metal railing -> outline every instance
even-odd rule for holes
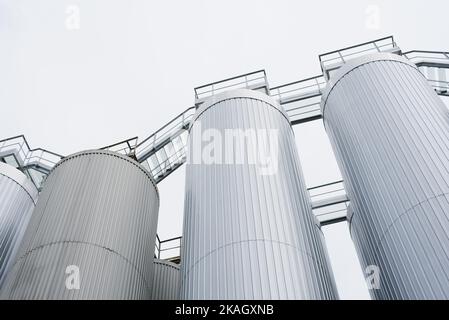
[[[309,195],[312,202],[312,208],[316,208],[321,207],[323,203],[331,199],[342,196],[342,195],[346,197],[346,194],[343,180],[339,180],[308,188]]]
[[[347,210],[347,206],[349,202],[344,186],[343,180],[337,181],[309,188],[308,189],[313,211],[321,226],[339,222],[346,221]]]
[[[420,70],[428,80],[429,83],[439,95],[444,96],[449,96],[449,52],[429,51],[418,50],[414,50],[401,54],[415,64]]]
[[[423,66],[430,66],[442,68],[449,68],[449,52],[435,51],[415,50],[402,53],[402,57],[403,56],[417,65],[418,67]]]
[[[64,157],[62,155],[40,148],[31,149],[27,141],[23,135],[20,135],[1,140],[0,141],[0,160],[13,166],[21,171],[29,177],[39,191],[41,189],[41,185],[46,176],[54,166],[58,162]]]
[[[12,156],[16,163],[9,163],[15,167],[19,167],[22,163],[23,164],[30,150],[28,143],[23,135],[20,135],[0,140],[0,157],[5,158]]]
[[[106,150],[119,153],[125,155],[132,157],[134,157],[137,144],[138,140],[138,137],[136,136],[110,145],[100,148],[100,150]]]
[[[439,95],[449,97],[449,83],[448,81],[438,80],[428,80],[429,83]]]
[[[320,107],[322,93],[325,88],[327,83],[326,78],[322,75],[317,76],[275,87],[270,89],[270,96],[277,100],[283,106],[290,118],[291,124],[294,125],[322,118]],[[434,88],[437,93],[442,96],[449,96],[449,52],[413,50],[402,54],[406,58],[415,63],[428,80],[430,85]],[[333,58],[325,61],[332,61],[338,59],[340,63],[334,64],[332,70],[336,70],[341,66],[343,61],[368,53],[371,51],[381,52],[390,51],[401,55],[400,47],[399,49],[391,36],[377,40],[335,51],[322,55],[339,54],[337,58]],[[351,50],[356,50],[348,55],[344,54],[345,50]],[[359,49],[364,46],[363,50]],[[380,44],[376,45],[380,40]]]
[[[159,236],[157,234],[156,237],[155,251],[154,255],[156,259],[164,259],[176,263],[180,263],[180,258],[181,242],[182,238],[181,236],[164,240],[160,240]]]
[[[349,200],[344,202],[336,203],[322,208],[314,210],[314,213],[319,222],[321,226],[325,226],[346,221],[347,221],[347,209],[349,204]]]
[[[195,113],[196,107],[194,106],[187,109],[140,143],[136,145],[135,152],[136,159],[146,167],[153,175],[157,182],[161,181],[185,162],[187,138],[188,134],[188,129]]]
[[[401,51],[391,36],[325,53],[319,56],[320,61],[324,74],[282,85],[270,89],[265,71],[260,70],[214,82],[195,88],[196,107],[202,103],[206,98],[218,93],[238,88],[249,88],[255,90],[262,89],[279,102],[285,109],[293,126],[302,123],[319,119],[322,117],[320,108],[321,96],[326,85],[326,73],[329,77],[329,72],[337,69],[348,60],[373,52],[391,52],[401,55]],[[180,141],[184,143],[177,143],[179,147],[173,147],[172,141],[186,132],[195,111],[195,107],[191,107],[138,145],[136,149],[136,154],[138,161],[143,163],[153,174],[157,181],[161,181],[185,162],[186,146],[186,136]],[[414,50],[403,54],[409,59],[415,62],[419,66],[435,67],[433,60],[437,60],[440,66],[446,66],[449,60],[447,52],[425,51]],[[440,95],[449,95],[449,84],[446,80],[429,78],[429,82]]]
[[[146,138],[136,146],[136,156],[139,161],[144,161],[151,156],[151,154],[161,148],[167,143],[175,136],[177,136],[179,131],[184,131],[188,129],[190,125],[190,122],[195,114],[196,108],[195,106],[190,107],[152,134]]]
[[[321,118],[321,114],[320,105],[322,92],[326,86],[326,81],[322,75],[317,76],[301,80],[275,87],[270,89],[270,96],[277,100],[284,108],[290,119],[291,124],[295,125],[303,122],[310,121]]]
[[[394,40],[393,36],[386,37],[363,43],[328,52],[323,54],[319,55],[319,59],[322,72],[326,79],[330,79],[330,73],[338,68],[349,60],[371,53],[378,52],[388,52],[400,54],[401,51]]]
[[[234,89],[245,88],[255,90],[263,90],[267,94],[269,94],[269,87],[266,75],[265,70],[259,70],[253,72],[240,75],[211,83],[194,88],[195,96],[195,103],[197,106],[203,102],[207,98],[216,94]]]
[[[239,88],[246,88],[254,90],[262,90],[275,99],[284,107],[293,125],[322,118],[320,108],[321,96],[326,84],[330,72],[337,69],[348,60],[373,52],[390,52],[402,55],[417,65],[425,75],[431,85],[439,95],[449,96],[449,52],[415,50],[402,53],[392,36],[329,52],[318,56],[324,74],[275,87],[270,89],[265,71],[261,70],[214,82],[195,88],[195,106],[187,109],[154,133],[139,143],[136,137],[102,148],[131,156],[144,165],[153,175],[158,183],[182,165],[186,160],[187,139],[189,126],[197,108],[206,98],[221,92]],[[17,136],[0,141],[0,160],[11,163],[25,172],[40,186],[41,181],[62,156],[43,149],[31,149],[23,136]],[[309,189],[314,211],[323,223],[336,220],[328,217],[337,215],[343,216],[344,207],[337,207],[347,204],[347,197],[338,188],[322,194],[316,194],[317,190],[323,190],[329,187],[336,187],[342,181]],[[319,199],[334,194],[328,199]],[[323,208],[327,208],[327,214]]]
[[[313,187],[307,189],[311,199],[313,212],[322,226],[339,222],[346,221],[347,210],[347,206],[349,202],[345,192],[342,180],[337,181]],[[177,263],[180,263],[181,255],[182,236],[172,238],[161,241],[158,235],[156,236],[155,251],[154,256],[158,259],[163,259]]]
[[[155,153],[142,163],[146,169],[150,171],[158,184],[161,181],[183,164],[186,160],[187,147],[182,138],[183,144],[178,147],[180,148],[174,149],[173,147],[167,148],[168,145],[163,149]],[[166,149],[172,150],[172,152],[167,155]]]
[[[63,157],[63,156],[47,150],[41,148],[31,149],[26,157],[24,163],[23,167],[28,168],[32,167],[43,172],[44,173],[48,173]]]

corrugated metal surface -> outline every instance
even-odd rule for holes
[[[1,297],[17,299],[150,299],[153,277],[153,260],[159,201],[157,190],[154,181],[141,165],[127,157],[109,151],[88,151],[75,154],[64,159],[53,169],[45,182],[19,253],[19,259],[6,279]],[[70,264],[79,267],[80,289],[67,290],[65,282],[69,276],[65,271]]]
[[[399,56],[380,54],[362,58],[346,65],[333,80],[323,101],[325,125],[335,151],[345,182],[346,189],[354,212],[351,218],[351,233],[357,248],[363,268],[374,264],[380,268],[380,289],[371,290],[373,297],[381,299],[449,299],[449,112],[416,67]]]
[[[283,110],[270,98],[261,93],[245,90],[238,90],[218,95],[204,103],[197,112],[196,119],[191,129],[186,177],[186,188],[184,226],[181,265],[181,297],[185,299],[336,299],[337,295],[334,282],[327,259],[327,253],[315,224],[308,195],[305,187],[292,130]],[[223,137],[226,129],[249,129],[276,130],[278,144],[277,171],[271,175],[263,175],[258,165],[245,163],[241,164],[198,164],[194,154],[197,138],[211,129],[219,131]]]
[[[1,287],[5,277],[13,262],[19,246],[24,234],[37,200],[38,191],[30,180],[22,173],[13,167],[0,162],[0,287]]]
[[[179,299],[180,283],[180,269],[179,265],[164,260],[158,259],[154,259],[154,276],[152,294],[152,300],[175,300]]]

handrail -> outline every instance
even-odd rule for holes
[[[64,158],[64,156],[54,152],[50,151],[46,149],[40,148],[34,148],[36,149],[31,149],[30,152],[41,151],[45,153],[47,153],[57,157]]]
[[[201,104],[202,100],[210,96],[215,94],[215,92],[220,92],[227,91],[224,89],[235,88],[247,88],[254,89],[265,88],[267,93],[269,92],[269,87],[265,70],[262,69],[260,70],[232,77],[222,80],[209,83],[205,85],[199,86],[194,88],[195,100],[195,104],[197,105]],[[230,83],[227,83],[238,79],[242,79],[241,82],[228,84]],[[257,74],[262,74],[256,78],[251,78]],[[201,89],[209,88],[209,90],[201,90]],[[242,86],[243,83],[246,86]],[[263,82],[259,81],[263,80]]]
[[[411,51],[403,52],[402,55],[404,56],[411,55],[409,54],[416,53],[434,54],[441,54],[445,56],[447,60],[448,58],[449,60],[449,52],[447,51],[439,51],[421,50],[409,50]]]
[[[22,138],[26,145],[29,150],[30,148],[30,147],[26,139],[25,140],[25,136],[22,134],[23,135],[19,135],[15,136],[0,140],[0,143],[10,140],[16,139],[18,138]]]
[[[181,113],[176,116],[166,124],[160,128],[155,132],[151,134],[151,135],[144,139],[138,144],[137,144],[136,148],[141,146],[142,145],[150,139],[169,125],[174,122],[175,122],[175,120],[184,115],[190,110],[196,110],[196,106],[193,106],[188,108]]]
[[[349,201],[347,198],[343,199],[345,195],[338,197],[328,197],[329,203],[324,207],[319,207],[317,211],[314,208],[314,213],[321,225],[322,226],[346,221],[346,212],[347,204]],[[156,235],[155,252],[155,257],[159,259],[174,260],[179,264],[181,245],[182,247],[182,236],[161,240],[158,234]],[[343,179],[307,188],[308,192],[343,183]],[[162,256],[165,252],[176,250],[171,255]],[[318,211],[323,208],[329,210],[322,212]],[[173,243],[179,241],[179,243],[175,244]],[[335,198],[335,202],[331,201]],[[340,213],[339,216],[335,214]],[[318,195],[315,195],[311,198]],[[313,201],[312,206],[313,208]]]
[[[332,51],[327,52],[319,55],[319,59],[320,58],[323,56],[324,56],[352,49],[363,46],[371,44],[385,40],[391,39],[391,43],[395,45],[394,39],[393,36],[385,36],[387,37],[380,38],[375,40],[369,41],[355,45],[350,46],[339,49]]]
[[[186,161],[186,155],[185,134],[200,102],[198,96],[245,84],[254,84],[249,87],[253,89],[266,88],[268,94],[283,105],[293,125],[321,118],[320,98],[327,81],[323,74],[269,88],[265,70],[262,69],[248,73],[213,82],[194,88],[196,104],[182,112],[159,129],[138,143],[138,137],[134,137],[102,148],[100,149],[110,149],[125,144],[126,146],[118,151],[133,156],[140,162],[146,165],[155,177],[156,181],[159,182],[172,173]],[[345,62],[347,57],[363,53],[371,50],[380,51],[386,47],[391,47],[395,53],[401,54],[419,67],[427,67],[431,70],[440,68],[449,69],[449,52],[440,51],[413,50],[401,53],[392,35],[318,55],[323,73],[323,62],[338,60]],[[23,134],[0,140],[0,157],[4,158],[11,155],[23,171],[35,169],[45,175],[57,161],[64,156],[41,148],[31,149]],[[449,82],[442,77],[433,80],[428,77],[429,82],[440,96],[449,96]],[[322,197],[344,191],[344,187],[339,189],[315,194],[310,197]],[[312,194],[315,189],[338,184],[343,182],[338,181],[324,185],[316,186],[308,189]],[[345,54],[345,52],[372,44],[370,48]],[[242,82],[230,84],[225,83],[242,78]],[[333,54],[337,54],[339,56],[328,60],[324,58]],[[200,89],[211,87],[210,91],[200,92]],[[343,201],[341,193],[334,201]],[[335,70],[339,65],[329,65]],[[260,77],[252,77],[260,73]],[[216,88],[220,83],[224,86]]]
[[[149,158],[153,152],[159,149],[168,143],[165,139],[169,139],[179,134],[179,129],[186,129],[190,126],[190,121],[193,117],[194,112],[196,111],[196,107],[194,106],[188,108],[183,112],[178,115],[162,127],[140,142],[135,148],[136,152],[136,156],[139,162],[142,162]],[[169,126],[174,124],[174,126],[170,127]],[[161,134],[161,136],[157,135]],[[162,134],[160,133],[165,132]]]
[[[171,260],[177,258],[179,259],[180,255],[181,244],[182,240],[182,236],[175,237],[170,239],[160,240],[159,236],[157,235],[156,234],[155,253],[155,257],[159,259],[164,258],[162,259]],[[161,254],[168,251],[169,251],[175,250],[178,249],[176,254],[173,254],[167,257],[162,257]],[[164,247],[166,243],[171,243],[175,242],[175,241],[180,243],[178,244],[172,244],[172,246]]]
[[[221,80],[212,82],[207,84],[195,87],[194,90],[201,89],[210,86],[225,82],[237,79],[242,77],[251,75],[263,72],[266,77],[266,73],[264,69],[262,69],[248,73],[235,76]]]
[[[128,144],[126,145],[130,148],[132,148],[129,143],[130,141],[135,140],[137,141],[138,137],[136,135],[135,137],[129,138],[113,144],[100,148],[99,150],[105,150],[110,149],[116,146],[123,144]]]
[[[342,180],[338,180],[336,181],[327,183],[307,188],[309,191],[312,190],[318,189],[324,187],[330,186],[336,184],[345,182]]]

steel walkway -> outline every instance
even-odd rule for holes
[[[323,118],[320,109],[321,96],[328,80],[339,67],[349,60],[367,54],[377,52],[388,52],[400,55],[415,63],[428,80],[439,96],[449,96],[449,53],[445,52],[416,50],[404,52],[398,47],[392,36],[321,54],[319,58],[322,74],[290,83],[270,88],[265,71],[261,70],[211,83],[195,88],[195,105],[188,108],[168,123],[139,143],[136,137],[102,148],[129,155],[141,163],[151,172],[158,183],[167,177],[186,161],[186,149],[189,126],[195,112],[199,105],[211,96],[224,91],[241,88],[245,88],[261,91],[271,96],[283,106],[289,116],[292,126]],[[17,136],[0,141],[0,160],[13,165],[21,170],[40,188],[42,181],[52,168],[63,156],[57,154],[41,148],[31,149],[23,136]],[[346,217],[346,208],[349,200],[344,190],[343,181],[336,181],[315,187],[309,188],[314,212],[321,224],[325,225],[345,221]]]

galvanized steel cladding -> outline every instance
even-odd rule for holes
[[[246,90],[236,90],[217,95],[205,102],[198,110],[190,130],[188,157],[191,162],[186,165],[186,189],[181,271],[181,299],[337,299],[337,293],[327,257],[327,252],[315,223],[308,194],[304,182],[291,126],[282,108],[270,98],[262,93]],[[223,136],[226,129],[252,129],[272,129],[277,132],[278,152],[276,159],[278,166],[273,174],[261,174],[261,168],[256,164],[245,163],[241,164],[198,164],[193,161],[196,135],[201,135],[206,129],[218,130]]]
[[[37,200],[38,192],[33,184],[22,172],[11,166],[0,162],[0,289],[6,275],[13,263],[19,247]]]
[[[46,179],[36,207],[19,251],[18,260],[7,277],[0,298],[15,299],[150,299],[153,280],[153,258],[158,216],[159,198],[155,182],[148,172],[138,163],[127,157],[108,151],[84,151],[65,158],[58,163]],[[68,273],[74,266],[79,269],[79,289],[75,289],[65,282],[76,272]]]
[[[152,300],[175,300],[179,299],[180,287],[180,265],[164,260],[158,259],[154,259],[154,276],[152,294]]]
[[[380,283],[377,289],[370,290],[373,297],[380,299],[449,299],[449,111],[416,67],[402,57],[390,54],[374,54],[349,62],[339,70],[328,86],[328,92],[323,95],[322,107],[325,127],[335,151],[353,211],[350,228],[363,267],[378,266],[380,273]]]

